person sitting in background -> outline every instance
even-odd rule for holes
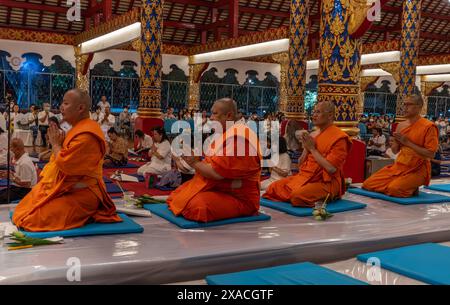
[[[385,153],[384,152],[384,157],[396,160],[400,150],[400,147],[397,141],[396,142],[394,137],[391,137],[389,140],[389,146]]]
[[[110,113],[110,107],[106,106],[103,114],[103,111],[100,115],[99,123],[100,123],[101,130],[103,131],[106,141],[109,141],[108,134],[107,134],[109,129],[115,126],[115,117],[114,115]]]
[[[169,107],[166,114],[163,115],[163,118],[164,120],[169,119],[174,119],[176,118],[174,114],[174,110],[173,107]]]
[[[138,142],[137,146],[135,150],[135,153],[139,154],[142,153],[148,153],[148,151],[152,148],[153,144],[153,142],[152,137],[146,134],[141,130],[139,130],[139,129],[135,131],[135,135],[137,138]]]
[[[40,107],[32,105],[34,106],[30,107],[30,113],[27,114],[27,118],[29,125],[29,127],[32,133],[33,139],[33,151],[35,151],[35,146],[38,134],[39,122],[38,117],[39,109],[39,108]]]
[[[289,120],[287,124],[286,125],[286,131],[284,137],[286,141],[287,145],[287,149],[292,152],[296,152],[300,151],[302,146],[300,142],[296,136],[296,132],[302,130],[303,130],[298,121],[294,120]]]
[[[270,184],[281,179],[285,178],[291,174],[291,165],[292,161],[288,153],[287,145],[287,141],[283,137],[279,137],[279,160],[277,166],[271,168],[271,173],[270,178],[265,180],[261,182],[261,190],[266,190]]]
[[[165,173],[171,170],[171,146],[169,142],[165,131],[163,127],[157,127],[153,129],[153,137],[154,143],[151,149],[149,150],[148,155],[151,159],[151,161],[140,167],[137,171],[138,174],[144,176],[147,174],[153,174],[160,175]]]
[[[242,112],[240,111],[238,111],[237,116],[237,121],[236,121],[237,123],[246,124],[246,122]]]
[[[101,100],[100,101],[97,105],[99,108],[100,106],[101,113],[105,113],[106,108],[110,108],[111,107],[109,102],[107,101],[106,96],[101,96]]]
[[[104,159],[104,166],[122,166],[128,164],[128,149],[126,140],[119,136],[116,130],[113,127],[108,130],[108,136],[110,140],[106,148],[106,153]]]
[[[441,155],[442,149],[440,145],[439,147],[435,154],[433,159],[429,160],[431,161],[431,176],[434,177],[440,176],[441,172],[442,155],[441,157]]]
[[[99,124],[100,120],[101,108],[99,106],[95,106],[94,112],[90,113],[90,118],[96,122],[98,122]]]
[[[16,117],[17,125],[17,129],[24,130],[28,130],[30,129],[28,119],[27,113],[26,109],[22,109],[19,113],[18,117]]]
[[[120,133],[128,138],[131,138],[131,115],[129,112],[129,108],[128,106],[124,106],[123,112],[120,113],[119,117],[119,121]]]
[[[0,128],[4,130],[5,131],[7,130],[6,125],[6,121],[5,114],[8,114],[5,112],[3,113],[1,109],[0,111]]]
[[[50,111],[50,104],[48,103],[44,103],[43,106],[43,110],[38,113],[38,116],[39,130],[41,134],[42,144],[43,147],[47,147],[47,136],[46,138],[48,127],[49,129],[49,118],[56,116],[51,112]]]
[[[8,145],[8,136],[4,129],[3,130],[0,126],[0,166],[3,166],[7,164],[7,159]]]
[[[177,120],[184,120],[184,110],[182,109],[180,109],[177,115]]]
[[[18,126],[18,122],[20,118],[21,113],[20,112],[19,105],[15,104],[12,109],[14,110],[11,112],[10,127],[12,128],[11,131],[12,132],[15,130],[19,129]]]
[[[32,161],[28,155],[25,151],[24,143],[21,139],[15,138],[11,140],[11,150],[14,156],[14,171],[11,176],[10,195],[10,200],[13,201],[21,199],[25,197],[31,190],[33,186],[37,184],[37,174],[36,169]],[[7,189],[0,190],[0,203],[7,203]],[[7,177],[7,171],[2,171],[0,175],[3,179]]]
[[[378,156],[382,156],[386,149],[385,147],[386,143],[386,139],[384,135],[382,134],[382,130],[379,128],[374,128],[372,131],[373,135],[370,139],[368,145],[367,150],[368,148],[368,155]]]

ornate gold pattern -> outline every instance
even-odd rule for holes
[[[399,83],[400,77],[399,72],[400,66],[399,62],[391,62],[389,63],[383,63],[378,65],[379,67],[380,68],[387,72],[391,74],[397,84]]]
[[[350,35],[351,35],[356,32],[367,18],[367,13],[370,7],[371,7],[371,3],[369,5],[367,0],[352,0],[351,2],[350,0],[349,11],[350,12],[349,25],[348,30]]]
[[[83,71],[86,63],[89,57],[89,54],[81,55],[81,48],[75,45],[74,50],[75,57],[76,75],[76,88],[78,88],[89,93],[89,69],[87,69],[87,73],[83,75]]]
[[[0,28],[0,39],[16,40],[43,43],[61,44],[72,45],[74,44],[74,39],[73,35],[56,33],[44,32],[37,31],[16,29],[4,28]]]
[[[286,110],[288,102],[288,78],[289,60],[289,56],[287,52],[282,52],[284,53],[279,53],[272,55],[273,60],[278,63],[280,64],[280,74],[279,97],[279,104],[278,102],[279,111],[284,112],[286,112]]]
[[[378,76],[373,76],[369,77],[361,77],[360,84],[360,90],[362,93],[365,92],[368,86],[375,83],[379,78]]]
[[[200,80],[202,73],[206,70],[209,65],[208,63],[203,63],[205,64],[190,64],[189,67],[189,96],[188,107],[190,110],[195,109],[199,109],[200,107]]]

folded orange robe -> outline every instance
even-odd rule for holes
[[[323,200],[330,194],[329,200],[339,199],[345,192],[345,186],[343,168],[347,155],[351,148],[351,141],[347,134],[337,127],[333,125],[324,130],[314,138],[317,150],[338,170],[334,174],[330,174],[317,163],[312,154],[308,154],[305,161],[301,164],[299,173],[293,176],[288,177],[275,182],[270,185],[263,197],[275,201],[291,202],[293,206],[313,207],[315,202]]]
[[[410,148],[402,146],[399,154],[394,164],[383,168],[371,176],[364,182],[362,187],[366,190],[383,193],[390,196],[397,197],[411,197],[420,186],[429,184],[431,177],[431,166],[430,161],[420,156]],[[422,118],[415,123],[401,130],[400,133],[406,135],[410,141],[433,152],[437,151],[439,142],[438,135],[438,130],[435,124],[426,119]]]
[[[106,187],[102,178],[102,168],[105,151],[105,142],[103,134],[98,124],[90,119],[84,119],[75,125],[67,134],[60,151],[56,157],[52,155],[50,162],[46,165],[42,172],[40,181],[24,199],[16,207],[13,218],[14,223],[19,227],[29,231],[48,231],[65,230],[80,227],[91,221],[98,222],[121,222],[122,220],[117,216],[114,204],[106,191]],[[88,187],[82,187],[77,183],[82,183]]]
[[[187,219],[200,222],[207,222],[243,216],[251,216],[258,213],[260,196],[260,175],[261,169],[260,165],[261,159],[255,134],[246,126],[242,124],[235,124],[217,141],[218,145],[213,142],[209,149],[209,154],[203,162],[210,164],[215,171],[225,179],[215,180],[207,179],[197,172],[191,180],[186,182],[177,189],[173,191],[167,200],[170,210],[176,215],[181,215]],[[241,156],[238,155],[237,147],[246,148],[241,151]]]

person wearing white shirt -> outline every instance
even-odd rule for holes
[[[291,175],[291,166],[292,162],[288,152],[286,139],[280,136],[279,141],[279,160],[277,166],[271,168],[271,174],[269,178],[261,182],[261,190],[264,191],[268,188],[270,184],[274,182],[282,179],[287,177],[287,176]]]
[[[4,130],[4,131],[8,130],[6,128],[6,121],[4,113],[1,113],[0,111],[0,128]]]
[[[16,103],[13,107],[13,110],[10,115],[10,126],[11,126],[13,130],[15,130],[19,129],[17,125],[17,122],[19,118],[19,107]]]
[[[153,131],[153,137],[154,143],[148,154],[151,159],[151,161],[144,165],[140,167],[137,171],[138,174],[144,176],[147,174],[163,175],[171,170],[171,146],[168,140],[168,138],[163,127],[156,127]]]
[[[109,102],[107,101],[106,96],[102,96],[101,99],[101,101],[96,105],[101,108],[100,109],[102,113],[105,113],[105,111],[107,107],[109,108],[111,107]]]
[[[51,117],[56,116],[51,112],[50,111],[50,104],[48,103],[44,103],[43,106],[43,111],[39,112],[38,117],[39,130],[41,134],[42,144],[43,147],[47,147],[47,141],[46,137],[48,128],[49,127],[49,123],[48,119]]]
[[[368,155],[382,156],[386,149],[386,139],[382,132],[380,128],[373,128],[372,131],[373,135],[371,139],[369,141],[367,149],[368,149]]]
[[[8,146],[7,144],[8,140],[8,136],[5,130],[1,127],[0,128],[0,166],[5,166],[7,163],[7,156]]]
[[[138,142],[135,150],[135,154],[136,153],[148,152],[151,149],[153,145],[153,141],[152,137],[144,133],[142,130],[139,129],[135,131],[135,137],[137,137]]]
[[[107,133],[109,129],[115,125],[115,116],[110,113],[110,109],[111,108],[107,107],[105,108],[105,112],[100,114],[99,123],[103,132],[105,136],[106,141],[109,141],[109,138]]]
[[[90,113],[90,118],[95,121],[98,122],[99,122],[101,112],[101,108],[97,106],[96,107],[94,112]]]
[[[386,151],[384,155],[384,157],[396,160],[399,154],[399,146],[394,137],[391,137],[389,140],[389,147]],[[394,151],[397,151],[397,153],[394,153]]]
[[[25,151],[24,144],[21,139],[16,138],[11,140],[11,150],[14,156],[14,167],[15,169],[11,176],[10,195],[10,201],[18,200],[23,198],[30,192],[32,188],[37,182],[37,174],[36,169],[32,161],[28,155]],[[0,192],[0,203],[6,203],[7,197],[7,190],[5,189]],[[3,178],[8,177],[6,171],[3,171],[1,175]]]
[[[38,132],[38,128],[39,124],[38,115],[39,108],[38,107],[33,105],[33,106],[30,107],[30,112],[26,114],[28,115],[26,117],[32,134],[33,140],[33,150],[35,150],[36,138],[37,140]]]

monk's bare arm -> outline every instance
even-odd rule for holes
[[[299,166],[306,160],[308,153],[309,152],[305,149],[304,149],[301,156],[300,155],[299,162]]]

